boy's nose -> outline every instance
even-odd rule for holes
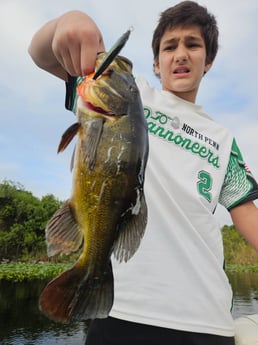
[[[178,55],[175,60],[176,60],[177,63],[181,64],[187,62],[188,58],[187,55]]]
[[[186,51],[180,44],[177,49],[175,53],[175,61],[178,63],[183,63],[187,61],[188,60],[188,56]]]

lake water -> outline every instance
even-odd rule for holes
[[[61,325],[53,322],[44,317],[39,311],[37,304],[38,298],[42,289],[46,283],[41,281],[22,283],[12,283],[0,280],[0,345],[80,345],[85,343],[87,328],[86,323],[74,323],[70,325]],[[242,315],[258,313],[258,273],[236,273],[228,275],[234,292],[234,305],[232,311],[234,318],[238,317]]]

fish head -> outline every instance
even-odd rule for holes
[[[78,86],[77,91],[79,96],[83,102],[85,108],[104,116],[116,116],[127,115],[127,111],[130,103],[134,101],[135,93],[138,92],[132,72],[132,62],[126,58],[121,56],[117,56],[103,73],[96,79],[93,78],[95,73],[86,76]],[[106,53],[102,53],[98,55],[96,63],[96,70],[100,66],[106,55]]]
[[[106,70],[106,71],[110,69],[116,69],[116,70],[121,72],[122,73],[132,73],[132,68],[133,66],[131,61],[127,58],[123,56],[119,55],[117,55],[109,65]],[[97,71],[102,64],[105,59],[107,55],[107,53],[99,53],[97,57],[96,63],[95,66],[95,71]]]

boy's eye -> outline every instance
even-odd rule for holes
[[[192,43],[188,44],[188,47],[193,48],[197,47],[201,47],[201,45],[197,43]]]
[[[175,45],[169,45],[167,46],[166,46],[162,49],[165,51],[171,51],[177,48],[176,47]]]
[[[195,40],[193,40],[191,39],[185,42],[185,43],[187,47],[192,48],[198,48],[202,47],[202,42],[198,40],[193,39]]]

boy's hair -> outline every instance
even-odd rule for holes
[[[184,1],[174,6],[169,8],[161,13],[159,22],[154,32],[152,42],[152,46],[154,57],[154,62],[158,59],[160,44],[161,39],[167,29],[171,29],[177,27],[184,27],[197,26],[200,28],[202,36],[205,42],[207,58],[206,56],[206,63],[212,63],[216,56],[218,48],[218,29],[216,20],[214,16],[208,12],[206,8],[201,6],[193,1]]]

